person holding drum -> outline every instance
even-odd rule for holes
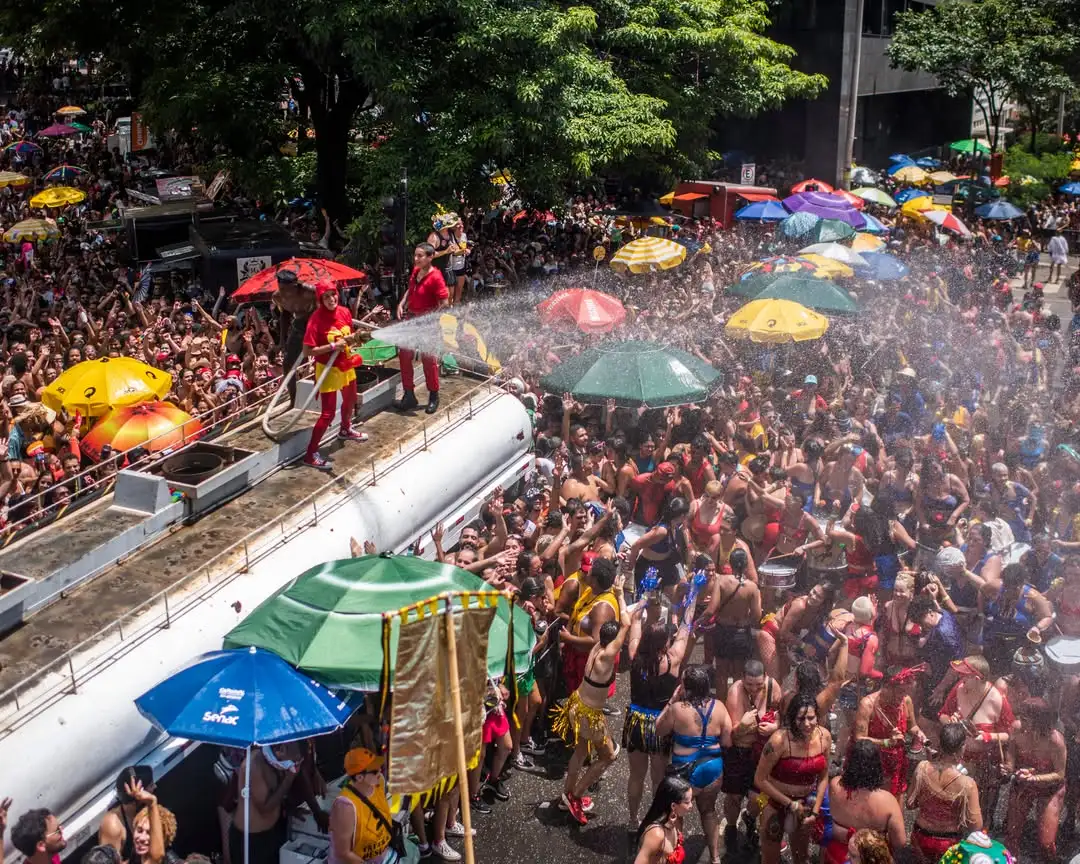
[[[980,592],[980,608],[986,620],[983,632],[983,651],[993,670],[1000,674],[1010,665],[1015,651],[1026,642],[1042,644],[1042,633],[1049,631],[1055,621],[1051,602],[1031,585],[1025,582],[1026,570],[1021,564],[1010,564],[1003,569],[1000,587],[996,596],[990,596],[988,592]]]
[[[855,719],[855,741],[868,741],[880,750],[884,787],[899,798],[908,788],[908,737],[914,746],[914,752],[924,750],[927,738],[918,726],[912,697],[919,674],[926,670],[924,665],[905,667],[892,666],[885,671],[883,688],[862,698]]]

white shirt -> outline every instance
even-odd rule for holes
[[[1053,264],[1067,264],[1069,250],[1067,240],[1062,236],[1056,235],[1049,240],[1048,249]]]

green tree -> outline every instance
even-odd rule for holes
[[[1020,101],[1036,113],[1045,114],[1044,97],[1073,87],[1063,64],[1078,42],[1073,31],[1061,28],[1048,6],[1039,0],[946,0],[924,11],[909,11],[897,14],[895,30],[887,51],[892,64],[898,68],[934,74],[951,95],[966,95],[973,99],[988,128],[992,147],[997,147],[1004,112],[1010,99]]]
[[[408,169],[414,211],[454,202],[487,203],[492,197],[491,172],[504,168],[514,176],[515,192],[530,206],[547,207],[561,201],[567,187],[608,171],[660,170],[706,157],[711,122],[720,115],[749,116],[793,98],[812,97],[824,87],[825,79],[791,70],[792,50],[766,37],[768,6],[759,0],[590,0],[574,6],[551,0],[124,0],[29,0],[0,8],[0,36],[41,58],[67,54],[103,56],[130,77],[135,97],[156,129],[197,136],[269,179],[286,131],[280,101],[291,95],[316,134],[310,143],[301,130],[297,147],[316,151],[315,185],[321,202],[335,219],[372,218],[378,197],[394,189],[403,169]]]

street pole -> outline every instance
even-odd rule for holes
[[[845,4],[843,50],[842,58],[843,70],[841,81],[840,106],[841,144],[838,155],[842,162],[837,168],[836,177],[838,186],[850,188],[851,167],[854,160],[854,144],[856,135],[859,80],[861,61],[862,33],[864,0],[848,0]],[[849,28],[849,21],[853,26]]]
[[[1064,131],[1066,100],[1066,95],[1063,90],[1059,95],[1057,125],[1057,135],[1059,138],[1063,136]]]

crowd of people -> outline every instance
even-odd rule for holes
[[[483,815],[510,796],[513,774],[563,750],[570,755],[557,802],[577,824],[599,817],[626,820],[641,864],[683,861],[683,816],[696,807],[712,862],[725,850],[757,850],[763,862],[806,861],[813,842],[828,861],[937,860],[972,830],[1000,834],[1016,849],[1033,820],[1039,853],[1052,862],[1075,829],[1080,788],[1080,677],[1047,657],[1047,643],[1080,639],[1080,339],[1048,310],[1036,270],[1018,301],[1008,279],[1031,264],[1034,235],[1060,237],[1073,207],[1063,200],[1028,216],[1030,233],[975,221],[971,241],[881,211],[890,249],[912,269],[900,283],[840,282],[858,301],[859,315],[834,317],[825,338],[795,347],[765,347],[726,340],[721,327],[743,300],[725,291],[758,259],[798,248],[768,227],[676,218],[662,232],[692,242],[695,253],[676,270],[600,281],[623,300],[629,316],[616,335],[678,346],[725,371],[724,384],[705,403],[660,410],[580,404],[569,393],[545,393],[540,378],[593,338],[519,321],[491,335],[509,388],[534,413],[536,467],[525,487],[494,497],[449,550],[434,536],[439,557],[512,591],[539,633],[533,666],[521,674],[513,707],[504,681],[486,704],[483,759],[462,785],[475,813]],[[229,310],[226,292],[177,271],[144,283],[120,236],[102,225],[139,181],[139,163],[107,149],[104,124],[82,137],[44,142],[35,154],[0,153],[0,169],[26,174],[31,184],[0,188],[0,230],[32,215],[50,218],[58,237],[2,246],[0,485],[5,523],[18,523],[108,480],[119,462],[108,459],[93,473],[78,444],[85,418],[54,412],[39,402],[42,389],[73,363],[100,356],[132,356],[174,375],[167,399],[214,424],[275,386],[285,362],[273,307]],[[600,245],[609,255],[648,227],[608,212],[619,202],[582,194],[557,216],[513,206],[435,221],[420,264],[445,272],[439,303],[455,304],[517,288],[539,293],[578,278]],[[253,823],[223,794],[221,850],[236,864],[237,836],[248,828],[276,851],[284,809],[313,800],[322,784],[302,750],[254,749]],[[343,763],[362,793],[323,814],[336,861],[388,861],[393,831],[363,809],[361,797],[384,807],[378,718]],[[177,828],[145,784],[121,778],[117,807],[86,864],[161,864]],[[447,838],[463,836],[457,789],[411,814],[420,852],[460,860]],[[46,864],[64,847],[62,829],[49,811],[31,810],[12,826],[12,842],[35,864]],[[86,202],[54,212],[34,213],[28,197],[58,165],[75,165]],[[598,815],[588,791],[619,757],[630,764],[625,813]],[[302,237],[331,235],[311,209],[271,213]],[[3,125],[9,140],[49,118],[13,111]],[[377,303],[371,291],[341,297],[357,318]],[[620,687],[630,696],[621,730],[613,728],[612,698]],[[1068,295],[1080,311],[1080,283],[1069,276]],[[234,789],[239,760],[223,772]]]

